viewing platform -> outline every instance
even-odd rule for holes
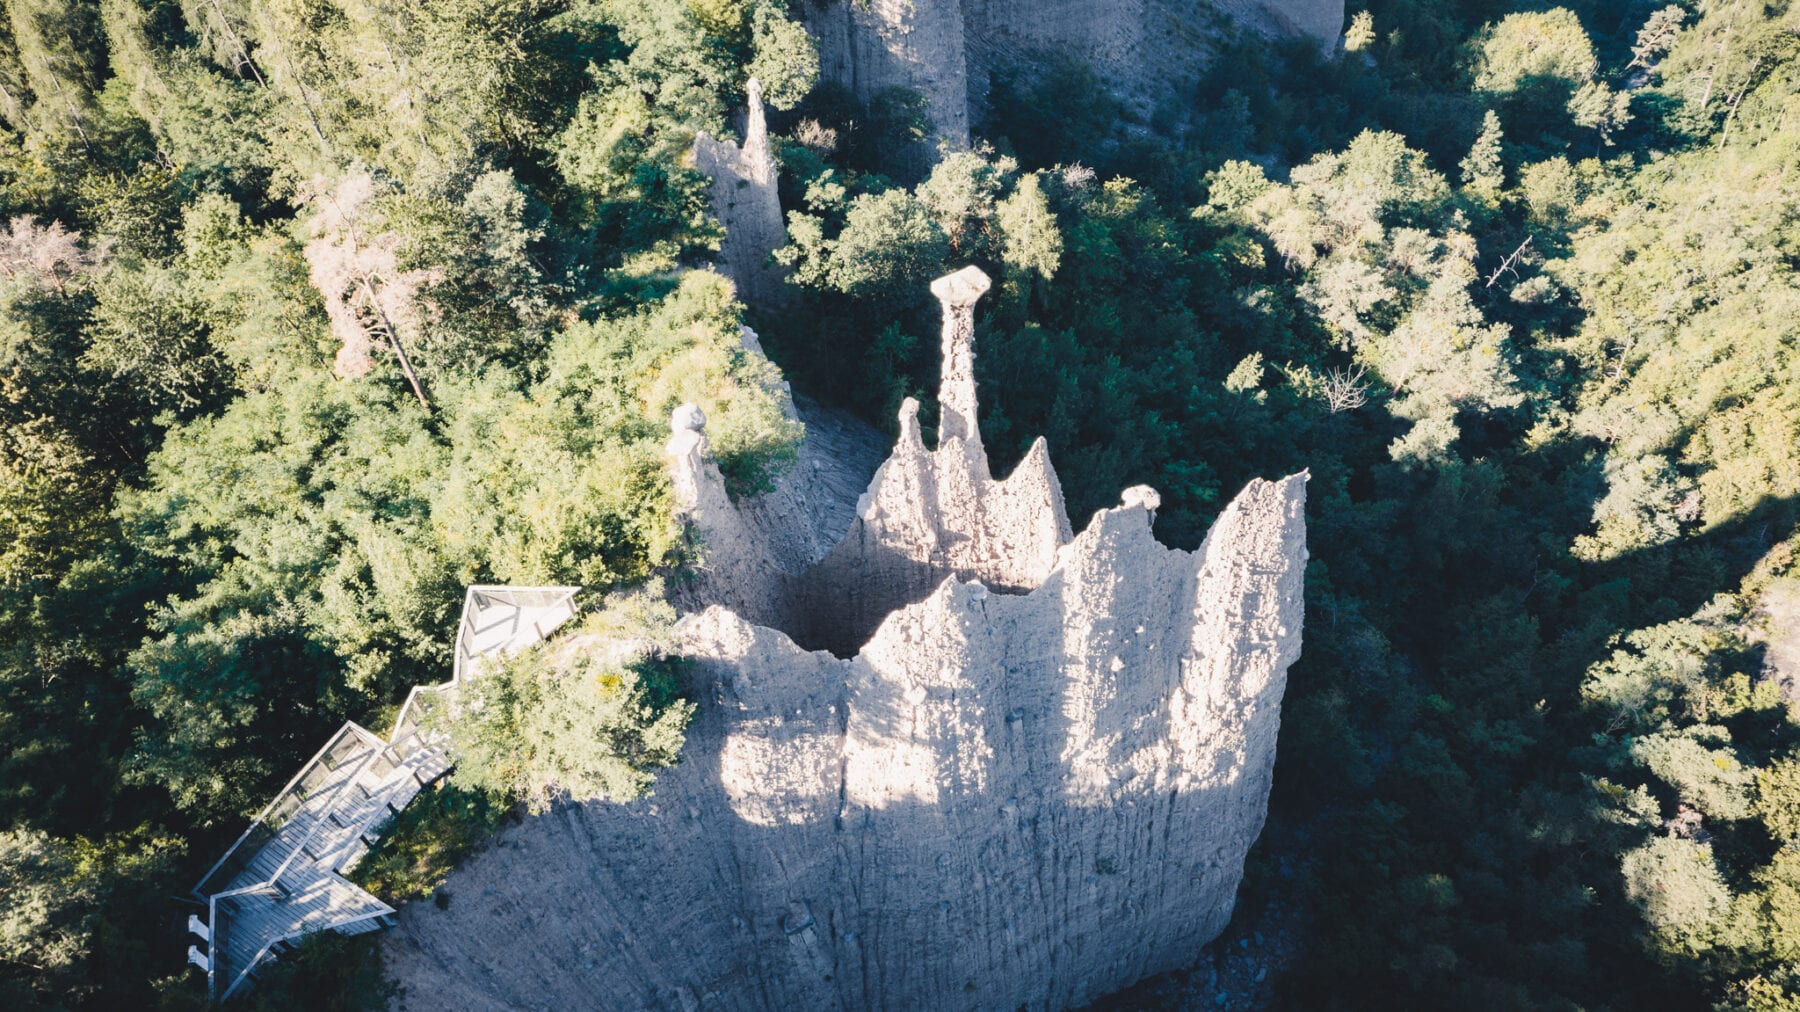
[[[421,790],[450,771],[452,763],[443,734],[429,726],[424,717],[485,668],[488,660],[537,644],[575,615],[578,587],[469,587],[458,628],[450,680],[436,686],[416,686],[409,694],[387,738],[347,721],[273,799],[192,892],[209,906],[206,920],[191,915],[187,927],[203,944],[189,945],[189,961],[207,971],[210,992],[220,1000],[231,996],[252,982],[259,966],[306,935],[326,929],[350,936],[390,926],[395,909],[345,878],[379,838],[383,829]]]

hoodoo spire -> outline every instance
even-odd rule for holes
[[[775,165],[768,135],[763,97],[763,87],[757,78],[751,76],[746,85],[747,100],[744,140],[741,149],[742,165],[753,184],[773,186],[776,181]]]
[[[939,445],[950,439],[962,439],[979,444],[976,392],[973,368],[974,306],[990,287],[990,279],[980,268],[971,265],[933,281],[930,289],[942,306],[942,360],[939,399],[940,408]]]
[[[778,306],[786,300],[785,269],[771,259],[772,252],[786,244],[787,238],[777,190],[777,169],[768,135],[760,82],[752,77],[747,85],[743,144],[737,145],[702,132],[695,139],[693,151],[694,167],[712,179],[712,211],[726,231],[716,261],[717,270],[732,280],[741,299],[749,304],[767,308]]]
[[[1015,592],[1035,588],[1051,570],[1058,551],[1072,536],[1059,486],[1043,440],[1036,441],[1009,477],[996,481],[980,439],[974,367],[974,308],[991,284],[979,267],[968,266],[936,280],[930,288],[943,307],[939,437],[936,449],[928,451],[918,433],[918,403],[909,397],[900,408],[900,439],[861,497],[848,530],[822,557],[793,558],[779,532],[758,532],[745,507],[730,504],[699,437],[678,425],[669,449],[679,500],[705,555],[697,579],[686,585],[689,603],[723,603],[751,621],[784,629],[805,647],[852,655],[895,608],[924,599],[948,576],[980,580],[996,590]]]

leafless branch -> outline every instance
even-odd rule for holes
[[[1339,367],[1329,370],[1324,377],[1322,393],[1329,411],[1334,414],[1359,408],[1367,403],[1367,388],[1363,381],[1366,374],[1366,367],[1359,365],[1354,368]]]
[[[1755,80],[1755,75],[1763,59],[1759,56],[1753,63],[1744,83],[1729,99],[1727,113],[1721,131],[1718,147],[1722,150],[1726,143],[1739,106],[1745,94]]]
[[[1517,267],[1522,259],[1529,251],[1532,245],[1534,236],[1529,233],[1525,238],[1495,269],[1485,280],[1484,288],[1492,288],[1503,274],[1510,273],[1517,279],[1519,276]]]

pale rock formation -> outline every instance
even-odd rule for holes
[[[974,305],[990,286],[982,271],[970,266],[933,284],[944,311],[939,439],[936,450],[925,449],[917,420],[918,403],[910,398],[901,406],[899,443],[856,503],[854,519],[823,546],[802,527],[767,520],[770,513],[791,514],[781,504],[788,487],[734,508],[704,450],[704,434],[676,431],[668,450],[678,496],[702,545],[703,559],[692,584],[682,589],[677,600],[695,610],[707,603],[722,603],[750,621],[784,629],[806,648],[829,648],[843,657],[854,653],[887,615],[899,606],[923,599],[950,574],[976,578],[1001,591],[1024,591],[1040,583],[1053,566],[1057,549],[1070,538],[1070,526],[1045,443],[1038,439],[1006,481],[994,481],[975,423],[976,397],[973,369]]]
[[[1304,475],[1251,483],[1227,506],[1197,552],[1166,549],[1151,534],[1156,492],[1140,485],[1072,538],[1042,444],[1004,483],[990,479],[977,428],[969,342],[980,273],[959,272],[934,287],[946,312],[945,422],[937,450],[925,451],[909,404],[900,444],[861,498],[849,535],[811,567],[796,537],[758,553],[754,520],[724,493],[697,412],[679,412],[669,450],[678,495],[710,554],[688,600],[746,600],[784,619],[855,625],[889,579],[936,581],[920,596],[906,595],[850,657],[803,650],[788,633],[715,603],[681,619],[678,650],[695,663],[692,691],[701,704],[679,766],[660,775],[653,796],[630,804],[568,804],[513,830],[451,877],[449,908],[413,904],[386,941],[388,969],[405,987],[407,1008],[1046,1009],[1076,1006],[1150,975],[1188,965],[1229,920],[1245,855],[1264,822],[1286,671],[1301,647]],[[793,609],[796,573],[821,590],[804,616]]]
[[[1344,22],[1344,0],[1009,0],[831,0],[821,6],[802,6],[803,17],[820,51],[822,77],[845,85],[866,102],[885,88],[907,87],[923,94],[939,138],[966,147],[971,106],[982,107],[994,75],[1030,74],[1048,59],[1067,58],[1090,64],[1111,91],[1146,116],[1165,98],[1185,95],[1211,60],[1214,41],[1224,32],[1226,19],[1267,37],[1310,37],[1328,54],[1337,46]]]
[[[770,253],[786,244],[787,238],[777,190],[777,168],[769,142],[760,81],[749,79],[742,146],[701,133],[696,138],[693,151],[695,168],[712,179],[712,209],[726,231],[716,262],[718,270],[733,280],[740,298],[750,305],[775,306],[785,301],[785,269],[770,259]]]
[[[1253,28],[1265,24],[1258,0],[1215,0],[1211,3],[1196,3],[1191,0],[1035,0],[1028,5],[1018,0],[964,0],[964,19],[968,30],[972,105],[984,105],[992,77],[1017,75],[1028,79],[1046,59],[1070,59],[1089,65],[1108,89],[1145,117],[1163,98],[1189,93],[1212,57],[1214,40],[1222,34],[1227,13]]]

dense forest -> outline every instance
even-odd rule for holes
[[[1130,484],[1159,489],[1158,536],[1188,548],[1246,479],[1310,468],[1307,630],[1286,701],[1269,831],[1245,887],[1306,897],[1303,953],[1277,984],[1292,1007],[1795,1008],[1800,990],[1800,693],[1767,660],[1800,630],[1800,17],[1785,0],[1518,4],[1505,0],[1374,0],[1351,11],[1339,51],[1227,36],[1197,88],[1146,113],[1074,63],[994,83],[971,148],[913,174],[919,102],[861,103],[830,82],[784,0],[2,0],[0,63],[0,1006],[189,1009],[206,1003],[198,977],[182,973],[181,895],[338,722],[390,715],[410,684],[442,680],[464,584],[581,583],[598,595],[651,583],[683,557],[660,453],[672,406],[698,402],[732,487],[752,493],[780,471],[800,436],[737,330],[747,319],[795,388],[889,427],[900,399],[935,387],[933,276],[975,262],[995,278],[977,337],[984,428],[1002,467],[1046,435],[1077,525]],[[628,796],[679,750],[679,670],[610,679],[615,695],[570,701],[520,663],[469,747],[494,753],[414,820],[475,835],[558,790]],[[789,310],[749,315],[708,263],[721,236],[689,153],[696,133],[729,134],[749,76],[765,83],[788,217]],[[382,999],[378,961],[368,941],[330,939],[279,964],[251,1004],[352,1008]],[[544,706],[578,707],[606,728],[605,740],[563,743],[595,768],[589,784],[551,783],[492,747]]]

